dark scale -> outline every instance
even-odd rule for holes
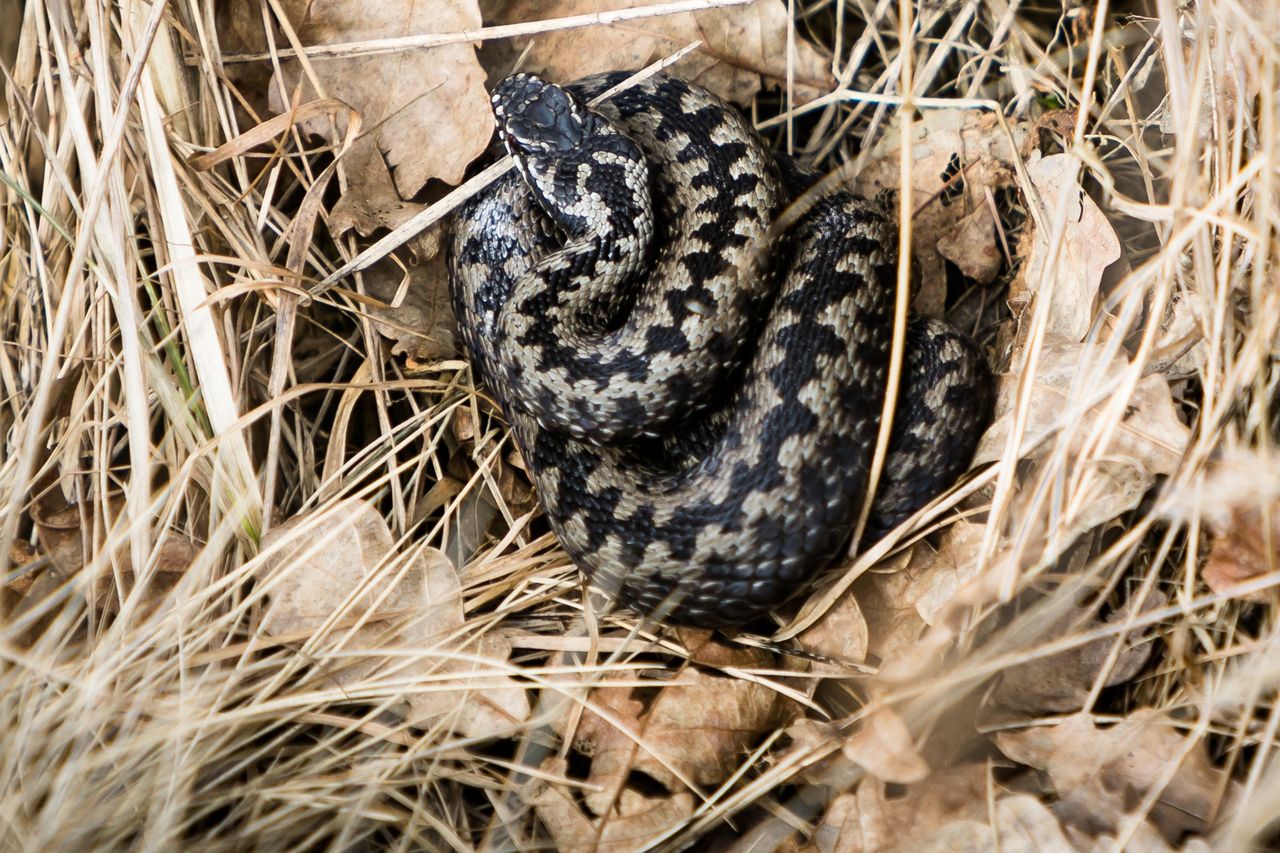
[[[820,200],[784,240],[766,244],[771,220],[811,178],[800,165],[775,158],[740,114],[708,92],[672,77],[657,74],[590,110],[584,103],[627,76],[614,72],[560,87],[523,74],[506,80],[494,92],[501,135],[520,170],[469,203],[456,218],[450,261],[452,297],[473,363],[502,405],[560,541],[579,567],[626,606],[672,621],[709,626],[741,623],[777,607],[840,553],[860,512],[886,384],[898,233],[879,207],[838,191]],[[877,533],[893,526],[945,488],[966,468],[989,407],[989,378],[976,345],[940,321],[915,319],[910,326],[902,396],[870,524]],[[717,144],[710,134],[728,128],[735,141]]]

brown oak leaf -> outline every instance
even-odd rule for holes
[[[761,0],[746,5],[635,19],[612,25],[549,32],[502,46],[505,62],[496,58],[489,66],[507,68],[528,47],[519,69],[537,72],[562,83],[602,71],[639,69],[697,40],[704,44],[672,67],[673,72],[734,102],[746,103],[765,85],[784,86],[787,79],[787,4],[781,0]],[[651,5],[648,0],[489,0],[484,8],[486,22],[504,24],[534,21]],[[829,58],[803,38],[796,38],[793,70],[797,102],[809,101],[834,87]]]
[[[996,734],[996,744],[1009,758],[1047,773],[1060,799],[1054,810],[1064,822],[1091,837],[1114,832],[1153,790],[1153,786],[1160,786],[1149,816],[1169,841],[1177,841],[1187,832],[1203,833],[1211,816],[1229,806],[1218,801],[1223,772],[1214,767],[1202,744],[1190,742],[1154,710],[1144,709],[1131,714],[1114,727],[1100,728],[1090,714],[1078,714],[1057,725]],[[1227,799],[1234,795],[1234,785],[1228,789]]]
[[[1122,255],[1119,239],[1107,218],[1080,185],[1080,173],[1073,173],[1069,156],[1064,153],[1034,158],[1025,167],[1038,198],[1038,207],[1044,218],[1033,216],[1033,224],[1024,235],[1019,248],[1027,247],[1027,256],[1018,277],[1010,286],[1009,303],[1016,313],[1040,293],[1051,293],[1047,328],[1051,333],[1073,341],[1083,340],[1093,323],[1097,298],[1104,271]]]
[[[541,785],[528,799],[539,819],[554,839],[556,849],[564,851],[594,851],[598,853],[627,853],[644,849],[656,837],[694,814],[694,798],[688,791],[667,795],[651,795],[629,790],[622,791],[614,808],[609,814],[598,817],[585,814],[565,785],[552,784]],[[565,776],[568,763],[555,758],[546,760],[541,768],[545,774]]]
[[[946,272],[943,258],[951,259],[966,274],[984,283],[994,278],[1002,260],[988,198],[990,190],[1013,185],[1016,150],[1025,140],[1025,126],[1014,125],[1011,136],[992,116],[972,110],[929,110],[913,127],[913,137],[908,143],[912,164],[913,253],[921,272],[920,289],[913,303],[918,312],[936,316],[942,313],[946,292]],[[895,125],[872,149],[867,163],[855,182],[856,191],[872,199],[885,190],[900,190],[902,136]]]
[[[272,79],[266,87],[271,112],[283,112],[291,103],[323,96],[343,100],[361,115],[365,132],[343,159],[347,179],[343,195],[333,213],[331,228],[338,233],[352,226],[363,232],[398,226],[418,208],[401,200],[413,197],[433,178],[455,185],[462,179],[467,165],[485,149],[493,131],[493,120],[485,87],[485,75],[470,44],[448,44],[427,49],[316,58],[309,63],[314,79],[293,58],[279,60],[283,79]],[[284,0],[279,4],[304,47],[476,29],[482,24],[476,0],[439,0],[411,3],[351,3],[344,0]],[[250,3],[221,4],[221,32],[226,50],[256,52],[268,49],[260,8]],[[306,123],[308,131],[324,137],[332,132],[326,120]],[[276,48],[291,46],[278,30],[271,41]],[[258,73],[253,66],[240,74]]]
[[[996,703],[1012,709],[1035,711],[1079,711],[1111,654],[1117,638],[1109,636],[1055,655],[1016,666],[1005,671],[994,697]],[[1119,639],[1122,646],[1103,683],[1107,687],[1124,683],[1135,677],[1150,657],[1153,647],[1151,639],[1136,631]],[[1097,620],[1093,608],[1081,606],[1072,610],[1040,638],[1043,643],[1103,625],[1122,625],[1131,614],[1126,610],[1118,610],[1104,620]],[[1142,612],[1163,607],[1168,601],[1160,592],[1152,592],[1143,603]]]
[[[761,733],[783,723],[796,707],[768,686],[692,665],[681,672],[680,683],[649,688],[607,687],[591,691],[588,710],[573,733],[574,748],[592,758],[588,780],[596,789],[586,794],[585,802],[598,815],[606,813],[631,772],[642,772],[673,792],[685,789],[686,782],[702,786],[716,785],[733,772]],[[696,660],[718,667],[755,668],[769,666],[773,659],[762,651],[706,642],[696,652]]]

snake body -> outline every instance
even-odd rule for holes
[[[627,76],[610,73],[561,87],[524,74],[502,81],[492,94],[500,136],[518,167],[458,212],[449,257],[452,301],[474,369],[500,403],[557,537],[577,565],[624,605],[664,620],[711,627],[744,622],[779,605],[840,553],[861,510],[886,387],[896,266],[897,230],[879,207],[840,191],[824,197],[781,239],[769,227],[797,191],[798,169],[775,157],[745,118],[715,95],[675,77],[657,74],[589,109],[586,102]],[[915,318],[907,330],[907,356],[889,453],[872,508],[869,536],[892,527],[952,482],[967,467],[990,401],[982,355],[969,339],[940,321]]]

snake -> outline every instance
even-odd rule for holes
[[[991,405],[990,377],[982,350],[971,338],[938,318],[910,317],[887,450],[874,493],[869,481],[887,391],[898,278],[898,227],[881,203],[839,189],[819,195],[789,228],[777,225],[814,178],[812,171],[770,148],[743,113],[708,90],[672,74],[658,73],[615,91],[628,73],[611,71],[562,85],[523,72],[501,80],[491,93],[498,138],[516,166],[456,212],[447,254],[450,297],[474,376],[494,396],[519,450],[550,526],[574,564],[604,593],[625,607],[662,622],[712,628],[743,625],[780,607],[846,551],[861,514],[867,513],[863,543],[877,539],[953,484],[967,468]]]

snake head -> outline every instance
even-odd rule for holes
[[[491,96],[499,136],[541,208],[572,237],[607,231],[622,234],[650,229],[649,171],[643,152],[627,135],[564,88],[529,74],[515,74],[498,83]],[[613,215],[604,216],[606,205]]]
[[[597,129],[600,119],[562,87],[545,81],[531,74],[515,74],[499,82],[491,97],[500,137],[514,158],[567,153],[583,145]]]

